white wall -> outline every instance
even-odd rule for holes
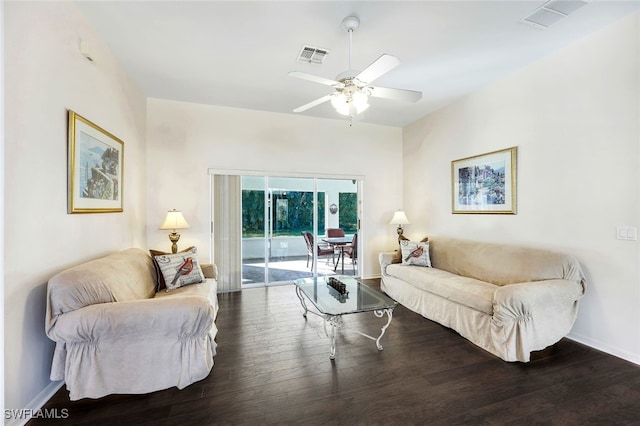
[[[407,214],[414,225],[408,225],[406,233],[417,238],[425,235],[445,235],[550,248],[576,255],[584,267],[588,282],[588,291],[581,303],[579,316],[570,337],[640,364],[640,253],[637,241],[616,240],[616,225],[638,226],[640,215],[640,61],[640,15],[635,14],[596,34],[404,129],[404,197]],[[512,146],[518,146],[518,215],[452,215],[450,161]]]
[[[50,385],[49,376],[54,344],[46,337],[44,329],[46,283],[50,277],[64,268],[101,255],[133,246],[146,247],[144,230],[146,181],[145,159],[146,99],[114,59],[106,46],[96,35],[74,4],[69,2],[5,2],[5,161],[5,308],[5,380],[7,409],[32,408],[41,392]],[[125,143],[124,182],[124,213],[72,215],[67,213],[67,109],[72,109],[122,139]],[[85,38],[94,50],[96,62],[91,64],[79,54],[79,37]]]
[[[378,252],[393,247],[394,229],[387,224],[394,210],[401,207],[402,130],[397,128],[356,123],[351,128],[346,120],[332,120],[177,102],[149,98],[147,106],[148,120],[148,197],[147,238],[150,246],[159,249],[169,249],[167,232],[157,229],[167,211],[173,208],[182,210],[192,228],[181,232],[180,248],[195,244],[204,258],[209,258],[209,168],[224,169],[259,170],[317,174],[343,174],[364,176],[364,215],[362,219],[364,248],[364,276],[379,276]]]

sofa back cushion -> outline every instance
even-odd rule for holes
[[[155,273],[152,261],[149,255],[142,250],[134,248],[119,252],[72,267],[57,274],[49,280],[47,289],[50,314],[55,316],[94,304],[143,299],[153,297],[155,293]]]
[[[583,272],[577,260],[572,256],[547,250],[514,246],[505,244],[470,241],[445,237],[430,237],[431,261],[434,268],[442,269],[455,274],[477,279],[499,285],[555,279],[564,279],[579,282],[584,282]]]

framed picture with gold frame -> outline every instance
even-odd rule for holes
[[[452,213],[478,213],[501,214],[516,214],[516,172],[517,146],[505,149],[452,161],[451,165],[452,183]]]
[[[123,212],[123,176],[124,142],[110,133],[73,111],[68,110],[68,213],[96,213]]]

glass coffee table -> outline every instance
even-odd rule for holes
[[[296,292],[304,310],[303,316],[307,319],[307,312],[322,317],[325,322],[325,333],[331,338],[330,359],[335,359],[336,349],[336,329],[344,325],[342,315],[367,312],[372,311],[376,317],[381,318],[387,314],[387,321],[378,337],[373,337],[359,331],[356,333],[375,341],[378,350],[384,350],[380,342],[392,319],[393,310],[397,306],[397,302],[380,292],[362,283],[353,277],[337,275],[329,277],[307,278],[295,280]],[[311,302],[318,312],[308,310],[305,298]],[[330,335],[327,331],[326,326],[327,322],[331,325]]]

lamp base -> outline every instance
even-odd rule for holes
[[[403,229],[402,225],[398,225],[397,229],[398,239],[400,242],[403,238]]]
[[[169,238],[172,243],[171,249],[173,254],[178,252],[178,248],[177,243],[178,242],[180,238],[180,234],[176,233],[177,232],[173,232],[169,234]]]

